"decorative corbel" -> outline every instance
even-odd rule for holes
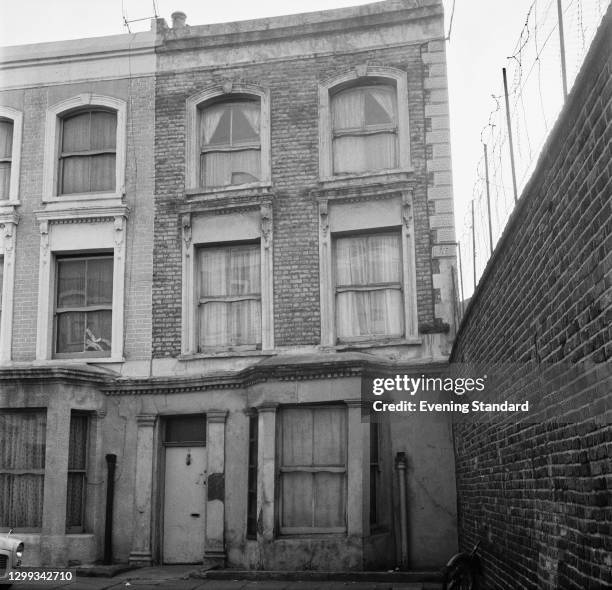
[[[272,216],[273,214],[271,204],[267,203],[262,204],[260,209],[261,221],[261,234],[263,242],[264,248],[267,249],[270,247],[272,239],[272,226],[273,228]]]
[[[329,230],[328,205],[327,199],[319,200],[319,206],[320,226],[322,237],[327,237]]]
[[[406,229],[410,230],[412,225],[413,217],[412,210],[413,192],[411,189],[409,190],[402,191],[402,219]]]
[[[46,263],[47,259],[47,255],[49,248],[49,224],[48,220],[42,220],[39,225],[40,235],[41,233],[41,239],[40,243],[41,247],[41,251],[43,263]]]
[[[191,217],[191,213],[184,213],[181,217],[182,239],[183,237],[184,247],[186,252],[186,256],[189,256],[192,237]]]
[[[13,238],[14,234],[14,223],[10,221],[5,221],[0,224],[0,236],[2,237],[4,244],[4,250],[6,254],[12,252],[14,246],[14,242]]]
[[[355,71],[357,76],[360,77],[364,77],[366,76],[368,71],[368,67],[367,63],[363,64],[360,64],[355,66]]]
[[[117,247],[121,245],[124,239],[124,218],[121,216],[114,216],[114,242]]]

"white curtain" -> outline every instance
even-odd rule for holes
[[[400,236],[395,234],[379,234],[375,235],[341,238],[337,239],[335,252],[336,262],[336,321],[338,338],[342,339],[381,335],[400,336],[404,333],[403,316],[403,296],[400,288],[402,277],[400,247]],[[363,291],[359,287],[371,287]]]
[[[0,159],[10,159],[12,155],[13,127],[12,121],[4,120],[0,120]],[[0,162],[0,200],[4,200],[9,198],[10,179],[11,169],[11,161],[6,161],[4,162]]]
[[[261,343],[260,248],[257,244],[250,246],[240,246],[224,248],[202,248],[199,253],[200,292],[199,321],[200,347],[249,345]]]
[[[41,528],[42,522],[46,433],[46,412],[0,412],[0,527]]]
[[[356,173],[368,171],[389,169],[397,167],[396,110],[395,88],[382,86],[350,89],[335,95],[332,100],[332,114],[334,135],[333,142],[333,165],[335,173]],[[369,134],[373,130],[377,130],[375,134]],[[352,132],[346,136],[345,132]]]

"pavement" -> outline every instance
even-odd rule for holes
[[[195,569],[193,565],[179,566],[148,567],[125,571],[112,577],[77,576],[70,582],[15,582],[11,590],[39,590],[43,588],[47,590],[61,589],[78,590],[144,590],[148,589],[163,590],[441,590],[443,585],[433,582],[388,582],[305,580],[288,580],[208,579],[193,577],[201,574],[201,570]]]

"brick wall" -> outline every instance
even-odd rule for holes
[[[515,363],[514,381],[494,393],[499,399],[538,399],[552,378],[559,403],[523,420],[498,418],[478,423],[455,425],[456,462],[460,544],[464,550],[481,538],[486,588],[600,588],[612,584],[612,437],[610,399],[612,388],[612,227],[612,8],[607,16],[534,173],[481,280],[456,339],[451,360],[456,362]]]
[[[399,68],[408,72],[409,107],[412,161],[416,180],[414,203],[418,312],[420,323],[432,322],[434,312],[431,271],[431,251],[427,200],[428,192],[425,144],[425,105],[446,104],[445,76],[443,71],[444,47],[435,43],[413,44],[385,49],[315,56],[250,64],[246,67],[221,67],[158,75],[156,91],[156,144],[155,232],[153,310],[153,353],[155,357],[176,356],[180,350],[181,306],[181,251],[178,209],[184,203],[185,99],[206,87],[230,79],[242,82],[252,82],[271,90],[271,151],[274,200],[274,318],[275,342],[276,346],[316,345],[320,343],[320,328],[318,258],[318,221],[316,205],[309,193],[318,181],[318,81],[351,67],[365,63]],[[440,55],[432,58],[439,69],[430,73],[424,71],[422,52]],[[424,92],[425,81],[430,77],[437,89]],[[449,140],[432,136],[428,139],[432,145]]]

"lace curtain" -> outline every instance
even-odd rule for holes
[[[352,173],[397,168],[397,148],[396,129],[397,121],[395,88],[381,86],[351,89],[342,92],[332,97],[333,143],[333,163],[335,173]]]
[[[223,103],[211,106],[202,111],[200,136],[201,154],[201,185],[210,187],[243,184],[256,181],[261,177],[260,168],[260,108],[259,103],[245,101],[234,103]]]
[[[260,271],[261,265],[259,244],[221,248],[204,248],[199,251],[199,274],[200,278],[199,301],[199,332],[200,347],[256,345],[261,343],[261,300]]]
[[[400,250],[401,242],[399,235],[390,233],[339,238],[335,242],[336,276],[336,325],[338,339],[347,339],[371,336],[400,336],[404,333],[403,318],[403,298],[401,289],[402,271]]]
[[[32,412],[0,412],[0,527],[40,529],[42,522],[46,436],[46,411]]]
[[[64,119],[62,127],[61,171],[60,194],[67,194],[115,190],[116,114],[104,111],[94,111],[80,114]]]
[[[13,134],[13,125],[12,121],[1,119],[0,122],[0,200],[4,200],[9,198],[10,181],[12,152]]]

